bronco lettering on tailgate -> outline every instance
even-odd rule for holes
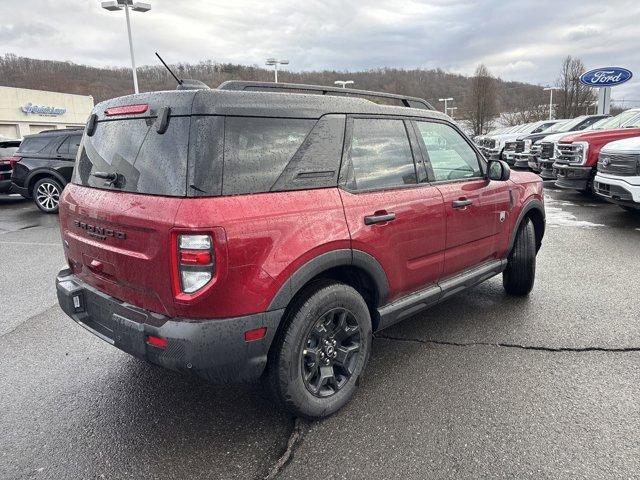
[[[119,239],[125,239],[127,233],[107,228],[92,225],[82,222],[78,220],[74,220],[74,226],[84,230],[91,236],[100,240],[104,240],[108,237]]]

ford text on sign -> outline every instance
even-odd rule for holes
[[[621,84],[631,79],[633,75],[632,72],[624,68],[618,67],[609,67],[605,68],[594,69],[584,73],[580,78],[581,83],[593,87],[609,87]]]

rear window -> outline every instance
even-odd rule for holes
[[[49,144],[53,137],[45,136],[47,137],[37,137],[25,138],[20,145],[19,150],[20,153],[39,153]]]
[[[98,123],[92,137],[84,136],[80,156],[74,172],[73,182],[80,185],[97,188],[169,196],[186,196],[187,160],[189,137],[190,117],[171,117],[168,128],[164,134],[157,134],[154,118],[141,118],[104,121]],[[103,174],[117,174],[117,182],[102,178]]]

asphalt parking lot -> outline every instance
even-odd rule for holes
[[[164,479],[297,478],[640,478],[640,324],[638,314],[640,294],[640,216],[573,192],[548,189],[546,202],[548,230],[538,260],[536,286],[527,300],[506,297],[498,277],[385,331],[375,338],[373,356],[356,398],[340,412],[321,422],[299,422],[274,409],[257,386],[218,387],[151,366],[111,347],[74,324],[57,306],[53,281],[64,260],[55,216],[42,215],[30,201],[0,196],[0,444],[0,479],[160,478]]]

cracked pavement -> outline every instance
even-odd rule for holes
[[[0,329],[0,426],[3,436],[0,452],[0,478],[272,478],[295,479],[320,475],[326,478],[639,478],[640,466],[640,325],[637,308],[640,291],[640,217],[569,191],[547,190],[548,230],[538,259],[536,285],[529,299],[507,298],[497,277],[376,335],[371,361],[354,400],[338,414],[319,422],[298,422],[272,407],[258,386],[220,387],[150,366],[118,351],[74,325],[56,306],[52,280],[63,260],[55,217],[43,216],[28,202],[0,199],[0,263],[2,267]]]

